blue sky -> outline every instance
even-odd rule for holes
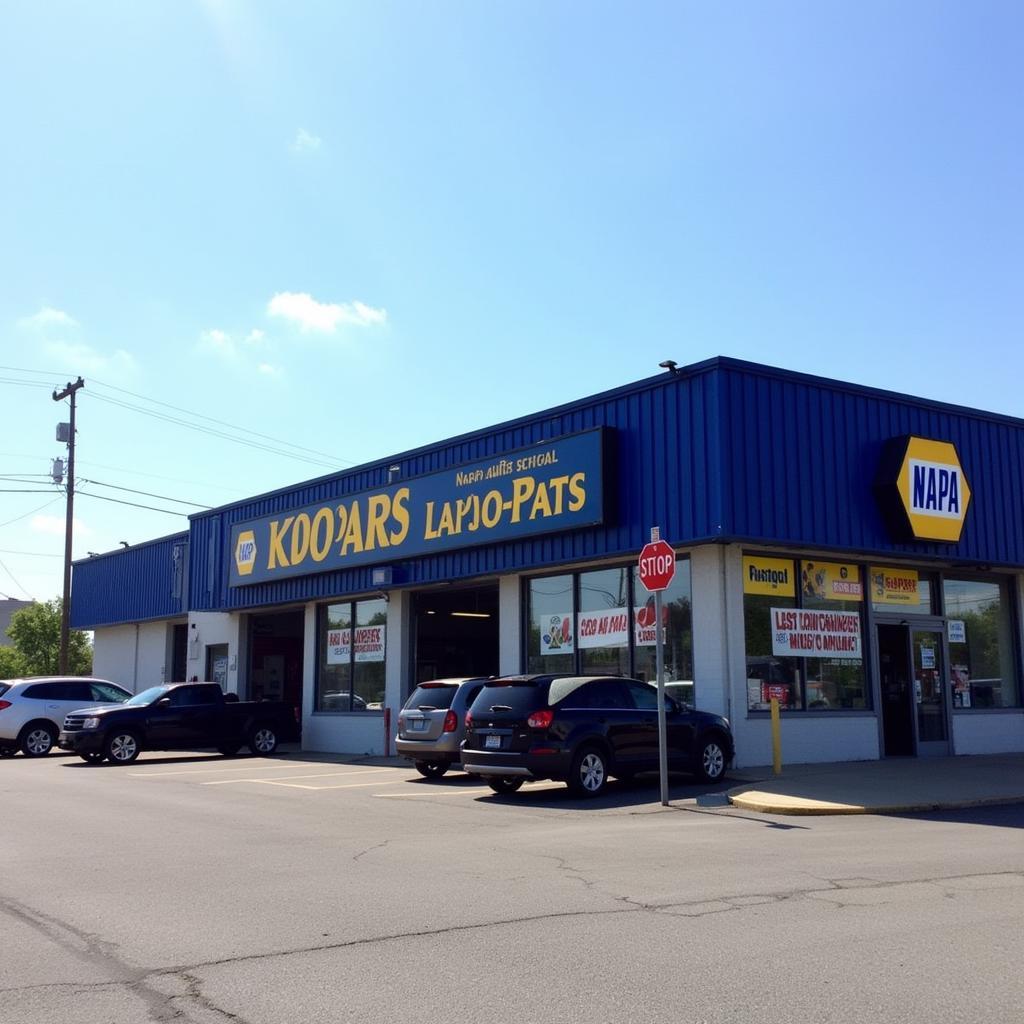
[[[439,2],[427,3],[53,2],[9,6],[0,40],[5,155],[0,164],[0,397],[5,411],[0,476],[38,482],[43,493],[10,493],[28,485],[0,479],[0,594],[46,599],[60,592],[64,503],[42,475],[62,452],[53,428],[67,413],[49,394],[81,373],[78,445],[83,494],[76,502],[75,557],[185,529],[184,517],[107,502],[91,494],[171,509],[166,497],[217,505],[650,376],[665,357],[685,365],[720,353],[1021,416],[1024,134],[1024,10],[1018,2],[821,2],[725,3]],[[187,428],[175,419],[230,433],[203,416],[239,427],[290,457]]]

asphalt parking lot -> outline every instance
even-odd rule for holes
[[[573,800],[562,785],[535,784],[501,798],[457,771],[438,781],[423,780],[411,768],[294,756],[265,759],[146,755],[131,766],[91,766],[66,756],[0,762],[0,1017],[5,1024],[54,1019],[112,1024],[160,1021],[278,1024],[286,1020],[383,1022],[411,1014],[428,1021],[830,1022],[1015,1019],[1019,1000],[1015,965],[1023,954],[1024,875],[1019,858],[1024,812],[1015,806],[929,816],[790,819],[695,804],[701,788],[682,775],[673,780],[673,807],[661,808],[656,778],[611,787],[599,800]]]

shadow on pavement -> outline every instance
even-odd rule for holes
[[[977,806],[929,811],[879,814],[879,816],[912,820],[962,824],[1020,829],[1024,828],[1024,803]]]

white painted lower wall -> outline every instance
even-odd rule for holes
[[[234,613],[193,612],[189,614],[186,671],[186,679],[197,678],[204,681],[206,674],[206,653],[209,646],[227,644],[229,664],[227,691],[239,693],[239,667],[245,663],[243,647],[244,630],[242,616]]]
[[[166,682],[171,668],[174,621],[160,620],[151,622],[97,628],[94,632],[93,663],[93,676],[107,679],[135,692]]]
[[[1024,712],[1004,712],[996,713],[980,712],[971,714],[962,712],[953,714],[953,750],[956,755],[1006,753],[1024,751]]]

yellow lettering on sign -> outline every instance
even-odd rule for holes
[[[308,513],[302,512],[295,519],[291,537],[291,563],[295,565],[300,564],[308,555],[311,522]]]
[[[490,529],[497,525],[501,518],[503,503],[501,492],[496,490],[491,490],[485,496],[482,503],[481,514],[481,518],[485,528]]]
[[[535,499],[531,508],[529,518],[532,522],[539,515],[546,517],[552,515],[552,510],[545,484],[541,483],[537,490]]]
[[[391,507],[391,517],[398,525],[398,529],[392,531],[389,535],[390,545],[395,546],[402,544],[406,538],[410,525],[410,517],[406,504],[410,496],[410,491],[408,487],[401,487],[394,495]]]
[[[283,522],[279,520],[271,521],[268,558],[267,566],[268,570],[280,567],[288,567],[290,563],[283,547],[284,538],[294,520],[294,516],[288,516]]]
[[[579,511],[585,505],[586,499],[586,493],[584,485],[586,476],[585,472],[577,472],[570,477],[569,482],[570,499],[568,505],[569,512]]]
[[[554,492],[554,507],[553,512],[556,516],[561,514],[563,510],[563,500],[564,490],[569,481],[569,476],[560,476],[552,478],[548,483],[548,488]]]
[[[349,510],[348,523],[340,551],[341,557],[349,552],[360,553],[364,550],[361,522],[360,507],[357,501],[353,501]]]
[[[368,500],[368,509],[365,546],[366,550],[373,550],[376,546],[385,547],[389,546],[385,531],[385,524],[390,512],[390,498],[386,495],[372,495]]]
[[[522,504],[526,501],[533,492],[536,486],[532,477],[520,477],[512,481],[513,490],[511,522],[516,523],[520,522],[520,513]]]
[[[319,509],[313,519],[310,534],[310,552],[314,561],[318,563],[325,559],[330,550],[334,529],[334,514],[330,507],[324,507]]]

